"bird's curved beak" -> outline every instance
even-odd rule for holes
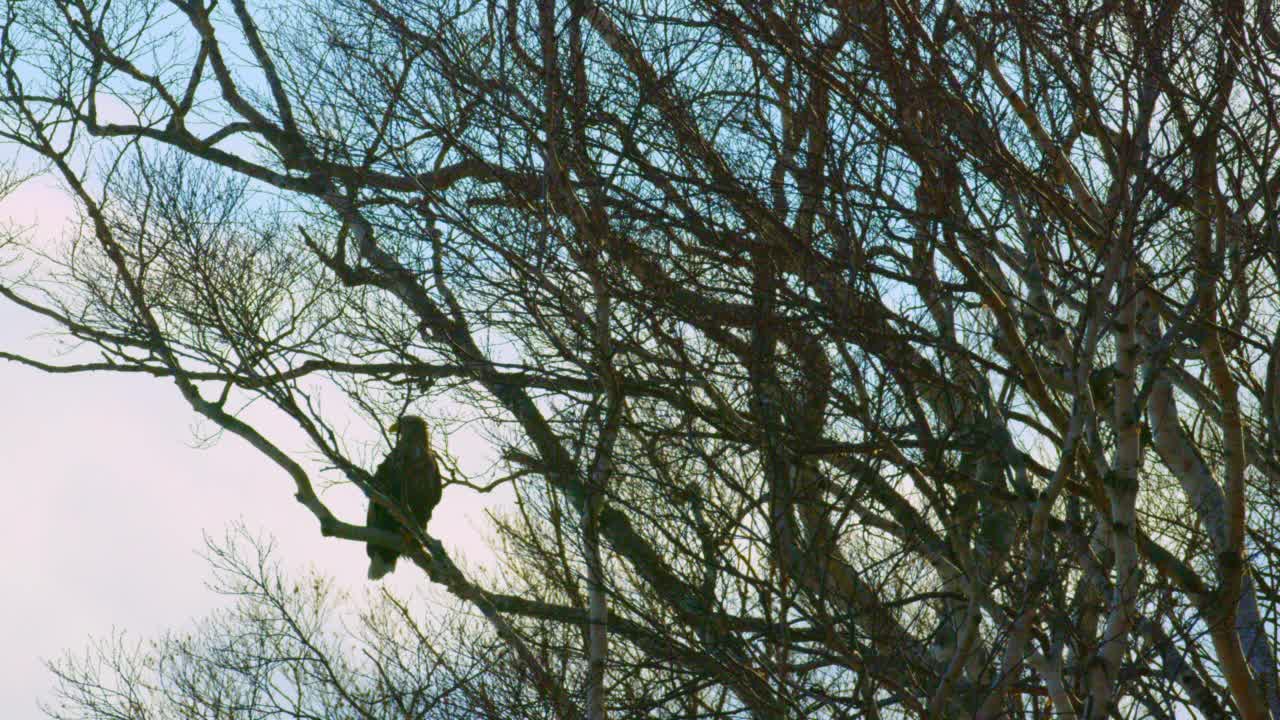
[[[390,433],[398,433],[400,425],[399,421],[396,421],[387,428]]]

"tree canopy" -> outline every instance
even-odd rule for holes
[[[424,577],[457,597],[453,620],[479,612],[493,665],[468,633],[409,636],[427,653],[387,682],[466,688],[466,712],[525,717],[815,718],[1280,717],[1275,615],[1280,599],[1280,331],[1280,38],[1269,2],[674,0],[0,0],[0,142],[64,184],[82,215],[72,242],[28,274],[5,274],[0,294],[96,352],[96,361],[63,365],[15,347],[0,356],[55,372],[145,373],[172,384],[198,415],[250,443],[292,478],[299,506],[327,537],[399,543]],[[479,427],[502,461],[490,471],[452,481],[511,488],[517,501],[498,521],[500,580],[470,578],[429,531],[398,540],[329,509],[305,464],[238,412],[248,401],[267,402],[292,419],[327,466],[371,496],[370,472],[340,430],[354,413],[380,426],[409,410],[439,427]],[[393,716],[450,717],[447,705],[426,703]],[[23,259],[44,255],[14,236],[7,247]],[[318,402],[318,383],[339,391],[343,403]]]

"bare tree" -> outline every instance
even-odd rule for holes
[[[501,678],[551,717],[1213,717],[1280,718],[1275,642],[1280,343],[1277,327],[1277,35],[1269,2],[761,2],[741,0],[327,0],[323,2],[10,0],[4,7],[0,136],[63,180],[84,213],[81,232],[60,263],[0,292],[99,352],[99,362],[59,366],[16,349],[3,357],[55,372],[145,372],[174,384],[196,413],[251,443],[292,477],[298,500],[328,537],[395,543],[427,576],[479,612],[518,674]],[[518,503],[497,523],[508,585],[491,587],[466,576],[429,534],[402,541],[334,516],[303,466],[234,410],[253,398],[290,416],[329,465],[368,493],[368,475],[334,424],[354,411],[374,421],[405,412],[482,427],[504,460],[490,475],[454,481],[513,487]],[[308,389],[321,381],[344,392],[348,408],[322,410]],[[470,656],[460,647],[438,660],[456,675]]]
[[[125,719],[197,717],[220,718],[386,718],[541,717],[528,711],[527,687],[500,681],[512,660],[460,613],[442,622],[411,612],[408,601],[382,591],[365,604],[334,588],[333,582],[314,573],[292,576],[281,570],[270,541],[238,528],[208,547],[207,557],[213,571],[212,589],[232,599],[231,605],[201,621],[191,630],[140,643],[120,634],[94,642],[84,654],[70,654],[49,665],[56,679],[55,699],[43,708],[53,718]]]

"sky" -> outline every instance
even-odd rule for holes
[[[373,586],[364,579],[368,561],[361,544],[321,537],[315,519],[294,500],[290,477],[239,438],[228,435],[209,446],[198,441],[210,430],[187,406],[170,380],[114,374],[50,375],[0,359],[0,559],[0,717],[13,720],[42,718],[35,701],[50,701],[51,677],[43,662],[86,649],[89,639],[123,631],[136,640],[159,636],[165,629],[179,629],[227,602],[204,585],[211,575],[201,555],[207,535],[220,538],[235,522],[275,537],[278,559],[295,572],[315,568],[358,593]],[[457,558],[481,563],[489,554],[483,543],[486,511],[495,499],[450,488],[429,529]],[[53,185],[37,181],[0,202],[0,224],[16,222],[51,240],[64,228],[71,208]],[[0,299],[0,350],[58,360],[43,323]],[[361,522],[364,499],[349,486],[327,490],[323,497],[344,520]],[[268,418],[260,427],[286,449],[299,454],[306,449],[299,431]],[[426,582],[420,572],[403,562],[390,581],[397,590],[409,591]],[[451,452],[465,454],[469,449],[450,445]]]

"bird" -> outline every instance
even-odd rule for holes
[[[442,493],[441,476],[435,455],[431,448],[427,424],[423,418],[415,416],[404,416],[388,428],[396,437],[395,445],[376,470],[372,479],[373,487],[391,499],[412,522],[417,529],[425,529],[434,508],[440,501]],[[395,550],[370,542],[365,547],[370,560],[368,576],[372,580],[378,580],[394,570],[398,555]],[[401,526],[389,510],[370,499],[367,517],[368,528],[392,532],[401,531]]]

